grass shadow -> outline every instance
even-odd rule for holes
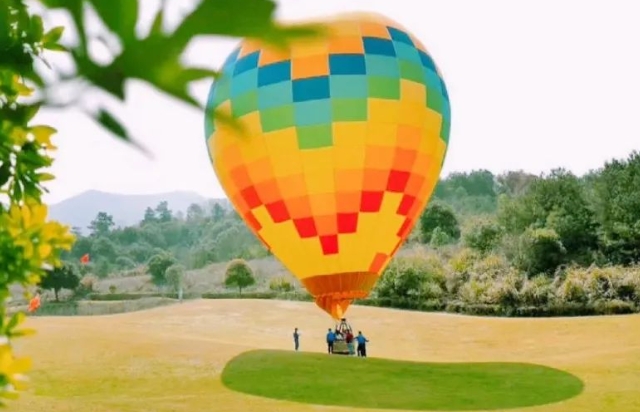
[[[579,395],[584,390],[584,384],[579,378],[564,371],[540,365],[521,363],[423,363],[371,358],[363,359],[333,355],[269,350],[256,350],[243,353],[232,359],[226,366],[222,374],[222,382],[229,389],[251,395],[318,405],[379,409],[463,411],[507,409],[542,405],[559,402]]]

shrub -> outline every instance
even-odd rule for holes
[[[439,227],[436,227],[432,233],[429,241],[429,245],[436,248],[452,243],[453,241],[452,237],[449,234]]]
[[[171,255],[167,253],[163,252],[155,255],[150,258],[147,264],[148,273],[152,276],[152,280],[155,285],[160,286],[166,284],[166,270],[171,266],[176,263],[175,258]]]
[[[556,269],[564,260],[566,253],[565,249],[558,234],[553,229],[528,229],[518,238],[518,252],[514,262],[516,267],[532,276],[540,274],[552,274]]]
[[[271,279],[269,283],[269,289],[276,292],[291,292],[294,288],[290,281],[283,276],[279,276]]]
[[[135,268],[137,266],[135,262],[130,258],[125,256],[118,256],[120,257],[116,258],[115,263],[118,269],[122,270],[126,270]]]
[[[520,297],[522,305],[539,306],[547,305],[555,296],[552,280],[545,276],[537,276],[530,279],[525,279],[520,292]]]
[[[472,226],[470,230],[465,234],[464,239],[465,244],[472,249],[479,252],[481,254],[486,254],[495,249],[500,242],[503,232],[501,227],[495,222],[487,220],[479,222]]]
[[[511,271],[490,283],[490,285],[486,292],[486,302],[488,303],[497,304],[506,308],[514,308],[518,306],[521,300],[520,295],[520,289],[522,288],[524,277],[512,269]]]
[[[183,288],[185,269],[185,267],[179,264],[174,264],[167,268],[165,272],[165,276],[166,282],[173,292],[179,292]]]

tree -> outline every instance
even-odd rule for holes
[[[562,169],[554,169],[548,176],[539,178],[532,182],[524,195],[510,199],[503,199],[498,216],[500,223],[509,231],[515,234],[522,233],[529,227],[536,229],[547,228],[552,229],[559,237],[561,242],[566,250],[566,258],[586,264],[591,262],[593,252],[597,247],[597,226],[592,208],[588,202],[583,184],[575,175]]]
[[[184,266],[178,264],[174,264],[166,269],[165,276],[167,284],[171,289],[173,291],[178,293],[182,290],[184,279],[185,270]]]
[[[74,266],[65,263],[61,266],[47,271],[47,273],[40,282],[40,288],[54,290],[55,300],[59,302],[59,292],[63,289],[74,290],[80,285],[80,277],[76,272]]]
[[[196,204],[192,204],[188,207],[187,211],[186,220],[190,222],[201,222],[204,218],[204,211],[201,205]]]
[[[420,226],[423,242],[430,242],[434,231],[438,228],[453,240],[458,240],[460,237],[460,230],[457,218],[451,209],[451,208],[440,203],[432,203],[420,217]]]
[[[97,237],[101,236],[105,236],[109,234],[111,230],[115,225],[113,220],[113,216],[105,212],[99,212],[95,219],[91,222],[89,226],[90,234]]]
[[[638,190],[640,186],[640,153],[635,151],[630,154],[626,160],[614,160],[607,162],[599,173],[594,173],[591,177],[593,190],[592,197],[597,219],[600,225],[604,254],[615,264],[627,264],[640,261],[640,194]]]
[[[484,220],[473,225],[469,231],[465,234],[464,239],[467,246],[479,252],[484,255],[495,249],[499,244],[503,234],[502,229],[496,222]]]
[[[152,256],[149,260],[147,264],[147,269],[148,273],[152,276],[152,280],[155,285],[160,286],[167,284],[166,274],[166,270],[171,266],[175,264],[176,262],[175,258],[171,255],[167,253],[163,253]]]
[[[443,230],[439,227],[436,227],[433,231],[429,243],[430,246],[436,248],[450,244],[452,240],[450,236]]]
[[[173,219],[173,215],[171,210],[169,209],[167,201],[161,201],[157,206],[155,210],[155,211],[158,221],[163,222],[169,222]]]
[[[504,194],[511,196],[519,196],[524,194],[528,189],[532,182],[536,180],[537,176],[520,171],[510,171],[496,177],[496,191],[497,195]]]
[[[541,274],[551,275],[565,259],[566,251],[562,243],[559,235],[552,229],[528,229],[519,238],[516,246],[517,250],[513,260],[516,266],[525,272],[531,277]]]
[[[155,223],[157,220],[156,216],[156,212],[151,207],[147,207],[145,211],[144,217],[142,221],[143,226],[144,224]]]
[[[225,287],[238,287],[240,295],[242,293],[242,289],[251,286],[255,284],[255,280],[252,269],[250,267],[244,259],[235,259],[230,261],[225,272]]]
[[[225,209],[218,203],[215,203],[212,208],[212,216],[214,221],[219,221],[223,219],[225,217],[226,213]]]

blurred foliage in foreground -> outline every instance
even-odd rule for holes
[[[55,176],[43,171],[54,163],[49,154],[55,147],[50,140],[57,130],[47,125],[33,125],[32,121],[42,106],[73,107],[81,110],[118,138],[134,143],[126,129],[105,107],[91,108],[84,106],[82,96],[92,89],[98,89],[121,101],[125,100],[125,82],[131,79],[143,80],[165,94],[198,108],[199,104],[186,90],[191,81],[218,76],[211,68],[185,67],[179,59],[193,37],[204,36],[254,37],[279,46],[286,46],[286,41],[293,36],[315,35],[317,28],[298,26],[294,28],[281,27],[273,21],[275,3],[268,0],[207,0],[200,2],[172,33],[163,32],[165,3],[156,14],[151,30],[144,37],[137,34],[139,2],[134,0],[40,0],[39,5],[47,9],[63,9],[71,16],[78,41],[73,46],[59,43],[65,27],[45,29],[42,17],[31,12],[23,0],[0,0],[0,275],[0,397],[15,397],[18,390],[25,389],[23,372],[29,368],[29,359],[14,359],[9,340],[31,332],[17,328],[26,316],[22,312],[8,318],[6,307],[10,286],[18,284],[28,289],[37,284],[46,273],[57,273],[48,269],[61,266],[60,253],[71,248],[74,238],[67,227],[47,220],[47,207],[41,200],[44,182],[52,180]],[[73,60],[74,70],[67,74],[46,63],[45,50],[68,54]],[[107,65],[98,61],[89,53],[89,43],[99,41],[110,51],[112,60]],[[97,23],[87,15],[87,9],[93,9],[109,32],[96,35],[87,29]],[[55,101],[54,96],[65,95],[65,101]],[[45,67],[40,71],[36,62],[44,62]],[[43,76],[42,70],[46,70],[54,76]],[[64,93],[55,93],[67,85]]]

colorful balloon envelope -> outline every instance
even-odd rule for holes
[[[319,38],[294,41],[286,51],[269,47],[252,40],[245,40],[225,61],[220,78],[210,88],[205,124],[208,150],[217,176],[231,202],[253,232],[298,279],[315,298],[318,305],[336,319],[342,317],[353,300],[367,297],[380,275],[412,229],[436,185],[447,150],[451,119],[449,99],[444,81],[432,58],[419,40],[397,23],[376,14],[349,14],[322,21],[328,33]],[[214,119],[214,109],[233,116],[243,125],[241,130]]]

